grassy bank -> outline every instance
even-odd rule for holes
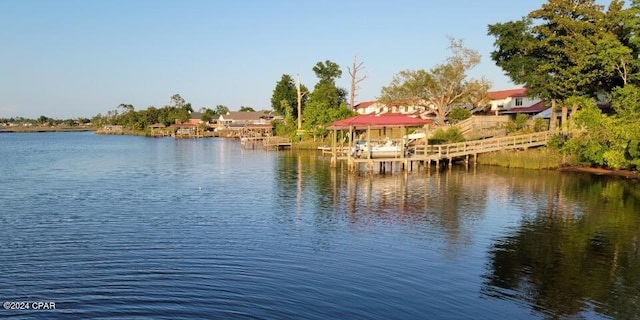
[[[324,140],[319,139],[315,141],[312,139],[305,139],[307,140],[298,141],[293,143],[293,147],[300,150],[317,150],[318,147],[327,145],[327,142],[323,141]]]
[[[537,149],[519,150],[497,151],[499,152],[487,153],[478,155],[478,164],[493,165],[514,168],[537,169],[556,169],[561,167],[563,160],[558,150],[546,148],[535,148]]]

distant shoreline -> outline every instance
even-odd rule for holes
[[[640,180],[640,171],[635,171],[627,170],[586,167],[576,166],[562,166],[556,169],[560,172],[570,172],[587,173],[595,175],[617,177],[629,179]],[[86,132],[95,131],[95,129],[83,127],[80,128],[76,127],[4,127],[0,129],[0,133],[33,133],[56,132]],[[313,150],[318,147],[314,142],[312,147],[308,146],[304,143],[299,143],[298,149],[304,149]],[[489,166],[493,164],[485,164]]]
[[[94,131],[94,128],[80,127],[2,127],[0,129],[0,133],[32,133],[53,132],[83,132]]]

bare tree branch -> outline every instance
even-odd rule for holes
[[[351,78],[351,86],[349,104],[349,109],[353,110],[355,103],[355,98],[357,95],[357,91],[361,88],[357,85],[368,77],[368,73],[359,78],[357,76],[358,72],[364,69],[364,62],[357,63],[357,55],[354,55],[352,67],[347,67],[349,74]]]

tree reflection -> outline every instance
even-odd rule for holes
[[[281,213],[291,215],[312,225],[320,243],[331,243],[331,236],[342,227],[379,231],[391,228],[439,248],[446,257],[467,257],[468,248],[488,248],[486,269],[482,279],[481,296],[523,303],[542,315],[580,317],[590,312],[616,318],[637,318],[640,313],[640,189],[637,182],[582,175],[494,168],[481,168],[477,171],[451,170],[389,175],[350,174],[346,167],[333,168],[313,154],[291,153],[281,157],[277,167]],[[485,218],[502,219],[506,217],[512,221],[494,220],[500,230],[476,222],[493,222]],[[494,210],[510,211],[496,214]]]
[[[496,241],[490,251],[486,280],[482,290],[484,295],[502,299],[514,299],[525,301],[538,311],[552,310],[555,315],[575,316],[591,310],[614,318],[637,318],[640,313],[640,237],[640,199],[636,182],[587,176],[559,176],[557,184],[546,186],[542,192],[547,195],[547,205],[538,207],[533,215],[525,217],[518,229],[511,234]]]

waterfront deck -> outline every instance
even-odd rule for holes
[[[443,161],[451,165],[457,159],[463,159],[468,164],[471,156],[475,164],[478,154],[505,150],[524,149],[543,146],[547,144],[550,134],[548,131],[537,133],[497,138],[439,145],[419,145],[406,148],[406,152],[394,157],[378,157],[374,158],[362,157],[358,158],[354,157],[349,154],[342,155],[337,149],[335,153],[331,153],[333,166],[338,161],[347,161],[350,171],[355,171],[364,166],[366,171],[372,171],[377,165],[381,173],[392,170],[395,165],[404,170],[411,171],[415,167],[423,166],[430,167],[433,162],[437,168]]]
[[[241,143],[242,147],[246,149],[256,149],[260,143],[265,150],[280,150],[289,149],[292,147],[292,143],[289,138],[281,137],[266,137],[258,136],[256,137],[241,137]]]
[[[292,143],[291,139],[284,137],[268,137],[263,140],[263,146],[265,150],[274,149],[276,150],[291,149],[292,145]]]

